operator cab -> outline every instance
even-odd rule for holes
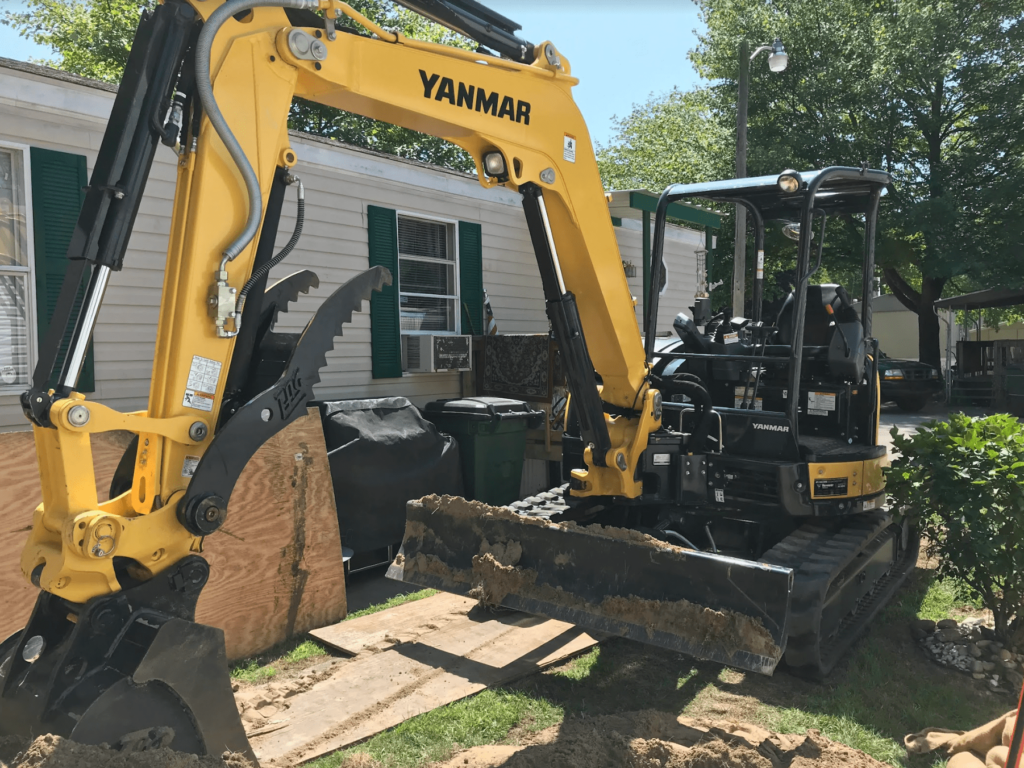
[[[707,453],[707,462],[723,469],[717,482],[710,479],[706,499],[697,493],[698,503],[749,513],[752,506],[783,508],[791,515],[842,515],[873,508],[882,492],[863,478],[885,452],[877,443],[877,342],[871,339],[871,294],[874,272],[874,238],[879,200],[891,178],[884,171],[836,167],[820,170],[668,187],[660,198],[655,224],[652,268],[657,274],[663,257],[667,206],[682,199],[744,206],[762,265],[767,222],[781,222],[788,237],[796,241],[796,285],[771,318],[765,310],[762,270],[758,270],[753,289],[752,318],[739,318],[726,312],[711,316],[705,286],[699,288],[693,316],[680,312],[673,325],[678,342],[655,341],[658,295],[653,289],[645,305],[646,349],[654,383],[665,399],[665,430],[682,434],[682,453]],[[827,220],[841,215],[861,222],[864,240],[860,314],[844,286],[810,281],[820,266]],[[843,476],[839,465],[861,465]],[[661,496],[664,477],[651,483]]]

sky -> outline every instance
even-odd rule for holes
[[[574,97],[582,112],[595,142],[607,145],[614,136],[612,117],[629,115],[633,104],[645,102],[650,94],[661,94],[675,87],[687,90],[699,80],[686,55],[696,44],[696,30],[701,24],[696,7],[691,0],[637,0],[624,4],[618,0],[482,0],[485,4],[521,25],[523,38],[535,44],[549,39],[572,64],[572,73],[582,81],[574,90]],[[51,50],[21,38],[9,27],[0,25],[0,56],[21,60],[50,58]],[[19,0],[0,0],[0,11],[22,9]]]

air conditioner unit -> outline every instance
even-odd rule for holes
[[[472,343],[472,336],[464,335],[409,335],[402,338],[403,371],[411,373],[420,373],[450,371],[467,371],[472,369],[471,359]]]

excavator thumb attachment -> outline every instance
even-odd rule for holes
[[[41,592],[27,627],[0,644],[0,736],[14,736],[29,740],[48,732],[86,744],[102,744],[131,752],[147,746],[164,746],[187,753],[218,756],[229,750],[257,762],[249,745],[233,699],[222,630],[194,623],[195,602],[209,575],[209,565],[199,556],[188,556],[172,568],[143,583],[75,606],[50,593]]]
[[[771,674],[784,652],[793,575],[791,569],[681,548],[632,530],[551,522],[548,518],[522,516],[507,508],[498,508],[458,498],[431,496],[408,504],[406,534],[399,554],[387,573],[390,578],[477,598],[482,601],[568,622],[588,629],[626,637],[750,671]]]

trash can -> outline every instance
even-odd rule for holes
[[[481,396],[429,402],[424,409],[424,416],[443,432],[451,435],[457,440],[462,461],[465,490],[467,498],[495,505],[504,505],[518,499],[525,451],[527,429],[539,427],[543,422],[544,412],[532,410],[525,402],[506,398]]]

